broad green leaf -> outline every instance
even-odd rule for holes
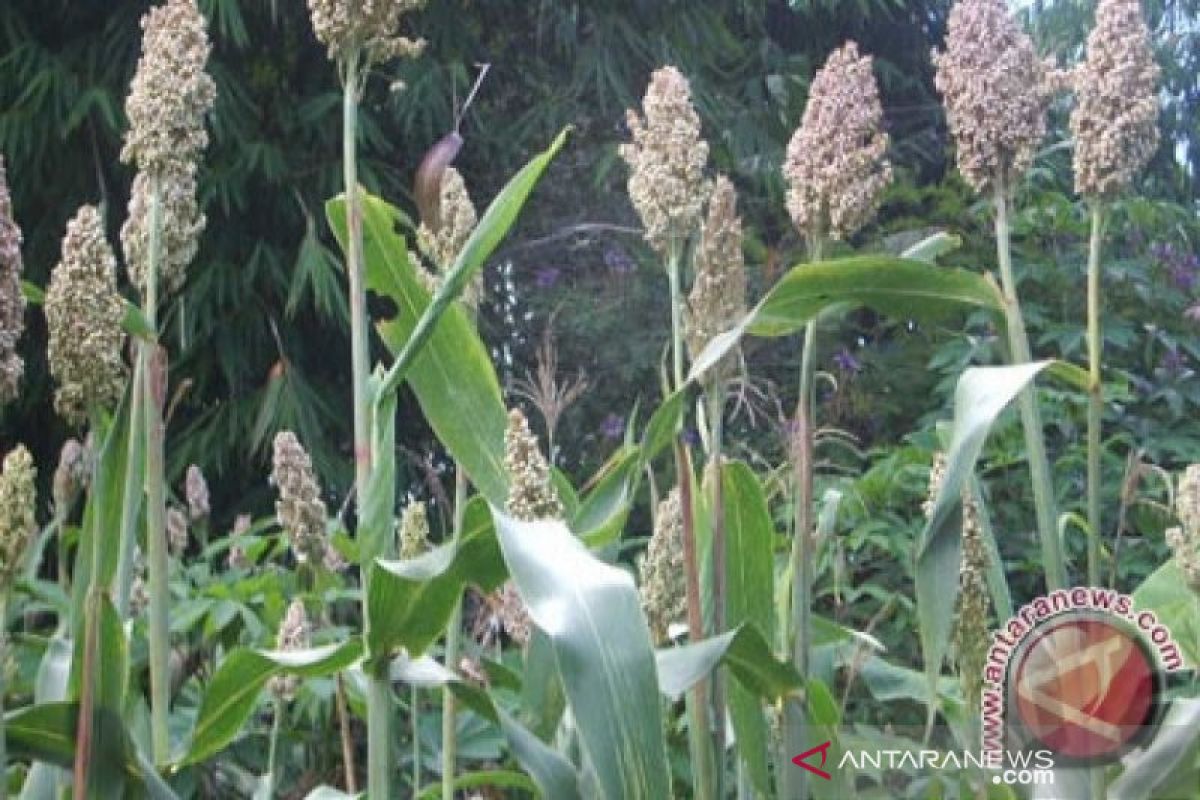
[[[1185,667],[1195,668],[1200,667],[1200,595],[1186,589],[1186,582],[1176,560],[1172,558],[1152,573],[1132,594],[1136,609],[1153,611],[1160,623],[1167,627],[1180,651]]]
[[[390,658],[401,646],[413,657],[421,655],[440,637],[450,617],[454,605],[468,584],[476,584],[486,591],[501,584],[506,576],[504,566],[486,505],[480,498],[468,504],[464,519],[464,530],[458,541],[447,542],[413,559],[394,561],[376,560],[370,569],[366,639],[368,660]]]
[[[559,521],[521,522],[493,508],[496,531],[508,568],[534,622],[551,641],[568,700],[585,751],[595,773],[601,793],[607,798],[664,798],[670,796],[662,718],[652,644],[634,582],[628,572],[600,561]]]
[[[396,473],[395,441],[396,393],[380,396],[381,377],[378,371],[371,378],[369,391],[376,400],[371,417],[371,433],[372,465],[361,507],[360,523],[357,530],[358,562],[365,566],[378,557],[390,553],[394,548]]]
[[[570,527],[589,547],[598,548],[610,543],[620,536],[628,516],[640,478],[643,463],[638,447],[626,445],[615,452],[590,482],[591,488],[580,503],[579,509],[570,521]]]
[[[537,789],[537,785],[524,773],[501,770],[483,770],[485,771],[471,772],[456,776],[453,781],[453,787],[456,792],[479,788],[490,787],[501,789],[515,789],[530,793]],[[419,800],[441,800],[443,784],[439,782],[424,788],[418,796]]]
[[[752,470],[744,462],[731,462],[723,468],[724,521],[726,541],[726,624],[732,629],[744,624],[752,626],[764,637],[773,630],[774,563],[773,548],[775,530],[762,486]],[[730,682],[727,691],[730,714],[740,756],[746,763],[749,774],[757,789],[766,795],[770,792],[768,754],[770,749],[767,723],[760,699],[738,682]]]
[[[125,694],[129,670],[129,648],[123,624],[108,595],[99,596],[99,618],[95,697],[96,709],[104,707],[119,715],[125,707]],[[82,620],[74,642],[74,654],[71,665],[71,687],[72,699],[78,699],[82,678],[85,632]]]
[[[790,270],[737,326],[713,338],[692,365],[689,381],[696,380],[734,348],[744,335],[775,337],[793,333],[815,318],[826,308],[834,305],[865,306],[887,315],[907,317],[925,317],[963,306],[1001,311],[1002,300],[997,288],[982,275],[957,268],[942,267],[916,260],[882,255],[852,257],[799,265]]]
[[[487,352],[462,308],[452,303],[506,235],[545,170],[566,141],[565,129],[547,150],[535,157],[507,183],[485,212],[432,299],[409,262],[406,243],[394,230],[398,214],[381,200],[368,196],[363,198],[365,255],[367,266],[367,288],[392,300],[398,308],[396,317],[378,324],[380,334],[397,359],[385,377],[382,393],[394,392],[402,379],[412,383],[425,416],[438,437],[465,470],[481,493],[492,503],[503,503],[507,492],[507,478],[502,465],[505,418],[497,380]],[[327,215],[336,234],[344,243],[345,201],[336,198],[327,205]]]
[[[991,426],[1009,403],[1052,362],[1044,362],[995,367],[972,367],[963,372],[956,389],[954,420],[946,461],[946,471],[931,514],[920,539],[915,577],[919,632],[927,678],[931,687],[935,685],[946,652],[957,595],[961,555],[962,493],[974,473],[974,469]]]
[[[1147,800],[1154,797],[1195,797],[1195,787],[1200,786],[1200,697],[1174,702],[1155,735],[1145,748],[1136,751],[1124,761],[1124,770],[1109,788],[1109,796],[1123,800]]]
[[[683,416],[687,407],[689,389],[686,387],[675,392],[664,400],[652,414],[646,426],[642,439],[641,456],[644,463],[650,463],[664,450],[670,448],[681,427]]]
[[[754,626],[744,624],[733,630],[690,644],[658,650],[655,655],[660,691],[671,700],[677,700],[690,688],[720,664],[727,667],[740,685],[755,697],[774,700],[795,694],[803,686],[803,680],[790,663],[776,660],[763,636]]]
[[[548,739],[552,736],[562,717],[566,701],[561,678],[557,671],[553,648],[548,638],[534,626],[529,644],[525,649],[521,691],[521,719],[533,733],[543,739]]]
[[[268,651],[240,648],[232,651],[222,660],[206,689],[187,753],[179,762],[180,767],[198,763],[219,752],[237,735],[256,706],[263,687],[271,677],[284,674],[306,677],[320,677],[333,674],[355,663],[362,655],[362,641],[356,637],[342,643],[295,651]]]

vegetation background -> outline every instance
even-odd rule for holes
[[[434,0],[411,24],[431,44],[423,57],[378,71],[361,110],[361,175],[369,190],[411,208],[411,177],[425,150],[447,131],[482,62],[492,67],[462,126],[466,144],[458,162],[481,209],[508,176],[564,124],[576,131],[508,241],[489,264],[480,325],[509,386],[535,369],[537,347],[552,321],[561,375],[586,375],[588,390],[565,414],[556,439],[558,463],[586,475],[617,445],[639,402],[658,396],[661,341],[666,341],[666,287],[640,236],[616,148],[626,137],[624,109],[636,105],[652,68],[672,62],[690,77],[716,165],[738,183],[747,226],[752,295],[799,258],[801,248],[786,215],[779,169],[786,141],[799,119],[812,73],[832,48],[851,37],[875,57],[897,173],[877,221],[850,245],[887,248],[919,231],[945,227],[965,236],[955,263],[993,268],[987,216],[953,171],[942,109],[933,90],[929,50],[940,44],[950,3],[945,0],[587,0]],[[340,190],[339,87],[299,0],[199,0],[211,23],[218,97],[200,193],[209,221],[188,285],[166,312],[177,392],[169,421],[168,484],[179,486],[187,464],[200,464],[214,489],[215,530],[228,530],[236,511],[268,512],[272,497],[264,479],[273,432],[292,427],[310,446],[334,501],[352,484],[344,278],[320,204]],[[1134,456],[1173,471],[1200,458],[1200,274],[1195,207],[1200,180],[1200,1],[1144,2],[1164,70],[1163,145],[1131,200],[1116,209],[1106,261],[1106,372],[1118,382],[1105,458],[1106,498],[1119,497]],[[854,579],[823,586],[821,601],[861,626],[880,608],[896,579],[865,581],[911,547],[913,537],[886,535],[890,526],[916,530],[934,429],[963,364],[1003,361],[994,333],[970,317],[943,328],[918,328],[861,312],[821,339],[821,425],[851,434],[823,439],[820,481],[844,483],[854,501],[843,505],[838,552]],[[123,218],[130,171],[118,165],[124,99],[137,57],[144,0],[10,0],[0,5],[0,149],[8,159],[17,217],[25,232],[26,280],[45,286],[67,216],[84,200],[107,203],[114,227]],[[1019,198],[1015,232],[1022,296],[1036,354],[1082,362],[1083,283],[1087,217],[1071,191],[1065,115],[1060,108],[1031,180]],[[755,382],[735,423],[747,457],[778,464],[783,414],[795,404],[795,342],[752,344]],[[28,371],[21,399],[0,415],[0,445],[26,441],[39,463],[52,464],[66,432],[52,413],[43,318],[32,311],[23,345]],[[1083,508],[1083,399],[1047,391],[1044,403],[1063,510]],[[1023,457],[1016,417],[988,445],[986,467],[997,525],[1026,512],[1028,485],[1023,470],[1005,471]],[[1023,12],[1043,51],[1076,62],[1093,13],[1091,2],[1028,3]],[[1160,533],[1166,518],[1153,504],[1129,502],[1123,575],[1142,576],[1167,554]],[[401,418],[398,439],[409,458],[400,483],[423,496],[445,457],[417,414]],[[1013,553],[1036,553],[1032,530],[1009,537]],[[1015,588],[1038,574],[1018,560],[1007,564]],[[887,622],[902,643],[913,622],[903,612]]]

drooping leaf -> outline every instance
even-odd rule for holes
[[[761,632],[751,625],[744,624],[733,630],[688,645],[659,649],[655,655],[660,691],[670,699],[675,700],[720,664],[727,667],[740,685],[756,698],[774,700],[792,695],[802,687],[804,681],[791,663],[776,660]]]
[[[631,575],[598,560],[560,521],[521,522],[493,508],[497,535],[510,572],[534,622],[551,641],[568,700],[585,751],[595,773],[602,794],[609,798],[670,796],[656,669],[650,635]]]
[[[1147,800],[1154,797],[1185,797],[1190,789],[1193,797],[1200,783],[1200,697],[1174,702],[1153,738],[1144,749],[1136,751],[1125,761],[1123,773],[1109,787],[1109,796],[1126,800]],[[1178,787],[1178,792],[1167,787]]]
[[[365,631],[368,659],[389,658],[401,646],[411,655],[420,656],[440,637],[450,617],[454,605],[468,583],[490,591],[504,581],[506,574],[487,507],[480,498],[469,503],[464,513],[464,531],[457,542],[448,542],[413,559],[397,561],[378,560],[371,566],[368,584],[368,619]]]
[[[834,305],[865,306],[885,314],[904,317],[926,317],[962,307],[987,309],[999,312],[1002,308],[1002,299],[995,285],[979,274],[960,269],[941,267],[918,260],[879,255],[846,258],[800,265],[790,270],[734,328],[713,338],[692,364],[689,381],[696,380],[734,348],[744,335],[775,337],[793,333],[815,318],[826,308]]]
[[[927,679],[931,687],[935,685],[945,655],[953,619],[961,557],[962,499],[963,488],[974,474],[974,468],[992,425],[1003,410],[1050,362],[1045,361],[1011,366],[968,368],[961,376],[956,389],[954,419],[944,477],[919,544],[915,576],[919,631]]]
[[[320,677],[333,674],[351,665],[363,655],[362,640],[356,637],[342,643],[295,651],[268,651],[240,648],[232,651],[222,660],[207,687],[187,751],[177,766],[186,766],[205,760],[218,752],[237,736],[257,703],[262,689],[271,677],[284,674],[305,677]]]
[[[765,638],[773,629],[774,565],[774,526],[761,484],[749,466],[742,462],[731,462],[723,468],[724,521],[726,541],[726,624],[732,629],[743,624],[751,625]],[[749,774],[757,789],[766,795],[770,792],[768,754],[770,749],[767,723],[760,698],[754,695],[739,682],[729,682],[727,693],[731,720],[738,744],[738,754],[746,763]]]
[[[639,447],[626,445],[615,452],[590,482],[591,487],[582,500],[577,511],[570,521],[571,530],[591,547],[598,548],[608,544],[620,536],[628,516],[640,478],[642,464]]]

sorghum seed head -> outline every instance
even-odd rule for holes
[[[56,512],[64,513],[87,483],[89,467],[85,447],[76,438],[70,438],[62,445],[58,463],[53,476],[52,485],[52,498]]]
[[[1007,189],[1028,170],[1046,130],[1045,113],[1052,90],[1046,66],[1037,56],[1032,42],[1009,13],[1005,0],[959,0],[950,11],[945,52],[934,52],[935,86],[943,97],[950,131],[955,142],[958,169],[970,186],[979,192],[991,191],[999,179]]]
[[[230,535],[231,543],[227,553],[227,567],[232,570],[247,570],[252,566],[243,547],[238,542],[238,538],[244,534],[250,527],[251,519],[249,514],[238,514],[235,519],[234,525]]]
[[[639,590],[643,607],[655,642],[660,644],[669,640],[668,628],[670,624],[684,619],[687,610],[686,601],[685,567],[682,537],[682,511],[678,489],[674,489],[658,505],[654,519],[654,529],[645,554],[640,561],[639,568],[640,575]]]
[[[327,548],[325,527],[327,518],[326,506],[320,497],[320,489],[308,454],[291,431],[281,431],[275,437],[271,481],[280,494],[275,506],[277,517],[287,536],[294,555],[299,563],[318,563],[323,559]]]
[[[295,598],[289,605],[280,624],[276,644],[279,651],[292,652],[311,648],[312,627],[302,600]],[[299,677],[292,675],[274,676],[270,682],[270,690],[285,701],[293,699],[300,683]]]
[[[1087,40],[1086,58],[1076,76],[1076,104],[1069,122],[1075,140],[1074,163],[1076,191],[1082,195],[1096,197],[1111,197],[1127,187],[1156,151],[1159,142],[1157,86],[1160,70],[1153,57],[1148,28],[1142,16],[1138,0],[1100,0],[1096,10],[1096,23]]]
[[[187,515],[180,509],[176,507],[172,507],[167,510],[165,521],[167,539],[171,555],[176,558],[181,558],[187,548],[189,531]]]
[[[192,464],[187,468],[185,480],[185,492],[190,518],[196,520],[208,517],[210,513],[210,495],[208,485],[203,473],[198,465]]]
[[[1200,464],[1192,464],[1186,469],[1184,474],[1180,479],[1176,495],[1176,515],[1183,525],[1167,530],[1166,539],[1173,552],[1174,558],[1188,585],[1196,591],[1200,593]]]
[[[507,635],[520,646],[526,645],[531,638],[532,626],[532,621],[527,608],[514,583],[510,579],[497,592],[493,601],[496,605],[496,613],[502,627]]]
[[[206,217],[200,210],[196,195],[195,165],[191,162],[168,163],[158,175],[162,226],[157,280],[161,297],[177,292],[184,285],[188,267],[199,249],[199,238],[206,226]],[[121,229],[121,240],[131,283],[142,293],[146,293],[150,254],[150,232],[153,179],[147,172],[138,172],[132,186],[127,218]]]
[[[732,182],[724,176],[719,176],[715,183],[695,255],[696,274],[685,311],[685,329],[687,345],[692,358],[696,358],[713,337],[731,328],[745,312],[746,279],[742,240],[742,223],[737,214],[737,197]],[[727,377],[738,356],[732,352],[714,368],[713,376],[718,379]]]
[[[657,252],[664,254],[672,247],[678,247],[693,234],[699,222],[709,188],[704,172],[708,157],[708,146],[701,136],[700,119],[691,101],[689,82],[675,67],[667,66],[653,72],[642,105],[644,117],[632,109],[627,111],[627,123],[632,135],[632,142],[620,146],[620,154],[629,166],[628,194],[643,223],[646,239]]]
[[[142,51],[126,102],[126,113],[130,121],[121,155],[122,162],[136,164],[141,172],[157,175],[181,162],[195,162],[209,142],[203,121],[215,102],[215,83],[204,70],[211,50],[206,21],[193,0],[168,0],[164,4],[150,9],[141,20],[143,32]]]
[[[413,501],[406,506],[401,516],[399,532],[399,558],[404,559],[415,558],[428,549],[429,545],[429,526],[428,522],[426,504],[420,501]]]
[[[530,521],[544,519],[560,519],[564,509],[552,483],[550,466],[540,450],[537,439],[530,430],[525,416],[519,409],[513,408],[509,413],[509,422],[505,437],[505,465],[510,477],[509,495],[506,505],[506,512],[518,520]]]
[[[131,616],[135,617],[140,615],[149,605],[149,594],[146,576],[147,568],[144,556],[139,546],[134,544],[133,569],[134,577],[130,585],[129,602],[129,608]]]
[[[6,591],[18,571],[27,546],[37,532],[35,512],[36,502],[36,469],[31,455],[23,445],[18,445],[6,454],[0,474],[0,591]]]
[[[21,287],[21,275],[23,268],[21,253],[22,233],[14,219],[4,160],[0,155],[0,406],[15,400],[24,368],[24,361],[17,352],[17,344],[24,330],[24,314],[26,303]]]
[[[398,35],[402,16],[423,7],[426,0],[308,0],[313,29],[319,41],[327,47],[329,59],[340,61],[361,50],[368,64],[382,63],[391,59],[416,57],[424,48],[424,40],[414,40]]]
[[[986,581],[989,559],[978,508],[970,488],[964,488],[962,496],[963,519],[962,526],[962,550],[959,579],[959,593],[952,639],[954,646],[960,681],[967,708],[978,708],[982,687],[983,671],[990,642],[989,625],[990,597]],[[930,476],[929,496],[925,503],[925,514],[930,516],[945,476],[946,464],[945,454],[935,453]]]
[[[453,167],[447,167],[442,176],[438,217],[440,226],[435,230],[422,221],[417,233],[417,243],[422,253],[443,273],[451,268],[477,224],[477,212],[472,202],[461,174]],[[470,308],[477,310],[482,292],[482,272],[477,272],[476,276],[463,290],[462,300]],[[439,281],[435,278],[430,291],[436,291],[436,286]]]
[[[893,178],[887,155],[889,139],[883,128],[883,114],[870,56],[860,56],[855,42],[850,41],[832,53],[812,81],[802,123],[790,139],[782,171],[787,185],[787,206],[796,228],[812,242],[826,236],[842,240],[859,230],[876,212],[883,191]]]
[[[125,305],[116,288],[116,260],[105,238],[102,220],[97,209],[91,205],[82,207],[68,224],[60,262],[54,267],[45,301],[45,312],[49,332],[48,359],[51,373],[58,384],[54,407],[63,418],[72,423],[85,421],[90,410],[112,408],[119,402],[128,373],[121,356],[125,338],[122,327]]]

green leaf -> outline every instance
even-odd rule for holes
[[[487,787],[493,787],[501,789],[515,789],[527,792],[534,792],[538,786],[524,773],[501,770],[483,770],[485,771],[471,772],[456,776],[453,781],[453,788],[458,791]],[[421,800],[441,800],[443,783],[439,782],[424,788],[417,797]]]
[[[40,306],[44,304],[45,296],[45,290],[29,281],[22,280],[21,287],[22,294],[29,305]]]
[[[448,542],[413,559],[398,561],[376,560],[370,570],[368,585],[368,614],[366,630],[366,646],[369,661],[389,658],[401,646],[413,657],[422,655],[441,635],[450,617],[453,607],[467,584],[476,584],[486,591],[500,585],[507,576],[486,505],[478,498],[469,503],[464,513],[464,531],[457,542]]]
[[[963,244],[960,236],[943,231],[939,231],[923,239],[904,250],[901,254],[902,258],[932,263],[940,256],[958,249]]]
[[[614,452],[589,483],[593,486],[581,502],[578,510],[570,521],[570,527],[589,547],[598,548],[610,543],[620,536],[628,516],[640,478],[643,463],[637,446],[626,445]]]
[[[749,466],[742,462],[731,462],[722,468],[726,550],[726,623],[731,629],[745,623],[752,626],[764,637],[773,630],[774,565],[773,546],[775,530],[761,484]],[[728,686],[728,703],[738,751],[756,788],[765,795],[770,793],[768,754],[770,750],[768,728],[761,701],[738,681]]]
[[[123,624],[108,595],[99,596],[99,627],[95,699],[97,709],[105,707],[120,715],[125,706],[125,694],[129,668],[128,644]],[[77,699],[82,678],[81,671],[84,664],[84,623],[81,619],[74,642],[74,654],[71,664],[71,683],[73,699]]]
[[[1137,751],[1124,761],[1124,770],[1109,788],[1109,796],[1129,800],[1148,800],[1152,797],[1186,797],[1187,787],[1192,787],[1192,797],[1198,784],[1197,776],[1200,766],[1200,697],[1174,702],[1148,746]],[[1178,773],[1182,772],[1179,793],[1166,790]]]
[[[1185,667],[1200,668],[1200,595],[1186,589],[1186,582],[1177,562],[1173,557],[1152,573],[1132,594],[1136,609],[1152,611],[1160,623],[1166,626],[1179,649]]]
[[[803,685],[803,680],[791,663],[777,660],[761,632],[751,625],[741,625],[737,629],[687,645],[661,649],[655,653],[660,691],[670,699],[677,700],[690,688],[721,663],[727,667],[740,685],[755,697],[773,700],[789,696],[797,692]]]
[[[154,327],[139,307],[126,300],[122,322],[122,330],[132,337],[149,342],[156,341],[157,333]]]
[[[720,360],[747,334],[765,337],[777,337],[795,332],[832,305],[865,306],[888,315],[906,317],[929,317],[957,307],[975,307],[1000,312],[1003,301],[994,284],[979,274],[956,268],[941,267],[920,261],[873,254],[800,265],[790,270],[736,327],[713,338],[692,365],[689,381],[695,380]]]
[[[602,794],[609,798],[657,798],[670,796],[660,701],[649,630],[641,609],[636,587],[628,572],[600,561],[559,521],[522,522],[492,508],[496,529],[506,563],[534,622],[551,641],[568,700],[585,751],[595,773]]]
[[[671,446],[681,427],[683,416],[686,410],[689,392],[687,387],[675,392],[665,399],[652,414],[644,431],[641,450],[643,462],[650,463],[664,450]]]
[[[361,508],[360,524],[357,531],[358,561],[366,566],[376,558],[394,549],[396,474],[395,441],[396,393],[380,396],[380,375],[378,371],[371,377],[369,391],[376,399],[371,417],[371,439],[372,465]]]
[[[935,685],[946,651],[957,595],[961,555],[962,493],[974,473],[974,468],[992,424],[1013,399],[1052,362],[1044,361],[1010,366],[969,368],[963,372],[956,389],[954,421],[946,461],[946,472],[931,514],[921,537],[917,558],[915,579],[919,630],[927,678],[931,687]]]
[[[303,677],[320,677],[333,674],[354,664],[362,656],[362,641],[356,637],[342,643],[295,651],[266,651],[243,648],[233,650],[221,663],[207,687],[187,752],[177,766],[182,767],[197,763],[219,752],[237,735],[256,705],[263,687],[270,678],[277,675],[295,675]]]

